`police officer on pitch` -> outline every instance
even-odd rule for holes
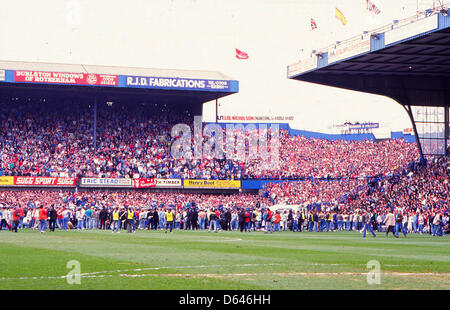
[[[55,230],[56,223],[57,217],[57,211],[55,209],[53,204],[52,203],[51,208],[48,213],[49,223],[49,231],[54,232]]]
[[[133,208],[131,207],[128,208],[127,217],[127,232],[129,233],[134,232],[133,227],[134,213],[135,215]]]
[[[231,213],[229,208],[227,208],[225,213],[224,214],[225,226],[225,230],[231,230]]]

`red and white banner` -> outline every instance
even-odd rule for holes
[[[15,70],[14,82],[21,82],[53,84],[64,84],[87,85],[93,85],[100,86],[98,85],[109,86],[118,86],[118,75],[92,74],[81,73],[59,72],[33,71],[19,70]]]
[[[182,183],[181,179],[168,179],[152,178],[149,178],[145,179],[135,179],[133,180],[133,184],[134,188],[150,188],[154,187],[161,188],[180,188],[182,187]]]
[[[241,59],[248,59],[249,57],[247,53],[236,48],[235,47],[236,53],[236,58]]]
[[[134,188],[147,188],[156,187],[157,183],[157,179],[156,178],[152,178],[148,179],[135,179],[133,180],[134,186]]]
[[[74,187],[76,186],[76,178],[66,177],[21,177],[23,176],[17,177],[17,175],[14,179],[14,185],[19,186],[46,186],[59,187],[63,186]]]

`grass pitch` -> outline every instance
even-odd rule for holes
[[[446,237],[435,237],[411,234],[406,238],[386,237],[380,232],[375,239],[368,235],[364,240],[359,232],[302,233],[280,232],[269,235],[259,232],[244,233],[236,232],[176,231],[172,234],[166,234],[162,231],[138,231],[134,234],[113,234],[109,231],[61,231],[42,234],[33,230],[24,230],[16,234],[8,231],[0,231],[0,289],[40,289],[44,290],[61,289],[73,290],[82,289],[210,290],[215,289],[227,290],[316,289],[450,289],[450,238]],[[367,262],[377,259],[381,268],[380,284],[367,284]],[[72,260],[80,262],[80,284],[68,284],[67,275],[73,268],[67,268],[67,263]]]

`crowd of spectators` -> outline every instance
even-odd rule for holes
[[[266,183],[260,195],[243,194],[235,195],[192,194],[187,193],[138,191],[86,191],[12,190],[0,191],[0,207],[4,206],[2,222],[11,224],[11,211],[19,207],[24,213],[22,219],[31,214],[40,206],[71,211],[75,218],[80,210],[90,210],[97,215],[105,208],[132,208],[140,212],[157,209],[160,213],[170,207],[181,215],[193,207],[200,212],[219,212],[218,216],[227,209],[237,218],[238,210],[254,211],[262,228],[264,208],[277,204],[302,206],[305,211],[292,214],[274,214],[280,220],[274,225],[275,229],[286,228],[288,222],[290,229],[301,228],[300,219],[304,218],[306,229],[361,229],[360,218],[369,210],[380,227],[389,211],[402,215],[410,230],[430,231],[436,216],[444,223],[448,214],[450,162],[448,158],[431,159],[426,167],[413,163],[420,159],[416,145],[400,139],[389,139],[375,142],[369,141],[330,140],[291,135],[285,129],[279,132],[278,166],[269,168],[259,153],[252,157],[251,140],[259,134],[254,128],[243,131],[236,128],[231,136],[222,129],[224,158],[203,155],[199,158],[175,157],[171,146],[180,136],[172,137],[171,130],[175,124],[188,124],[191,131],[191,152],[198,137],[195,133],[192,113],[188,110],[181,112],[179,108],[172,111],[162,104],[98,105],[96,130],[94,134],[93,107],[88,104],[67,105],[40,103],[23,103],[15,105],[0,104],[0,176],[39,176],[125,178],[244,179],[285,180],[281,182]],[[272,151],[270,129],[263,132],[268,135],[268,154]],[[428,224],[419,229],[419,222]],[[315,218],[319,224],[314,226]],[[84,224],[78,228],[87,228]]]
[[[340,179],[336,180],[313,180],[291,181],[287,181],[276,183],[266,183],[263,188],[263,196],[269,198],[272,204],[282,204],[293,205],[297,204],[308,205],[320,203],[333,204],[341,203],[363,191],[367,184],[367,179]]]
[[[257,131],[249,129],[245,134],[238,130],[231,136],[223,132],[223,159],[204,155],[200,158],[174,158],[171,146],[180,137],[171,137],[171,130],[175,124],[188,124],[193,134],[193,115],[188,111],[171,111],[163,105],[139,104],[130,105],[120,104],[97,106],[96,139],[94,144],[93,107],[87,104],[53,105],[45,103],[38,104],[34,103],[13,105],[0,104],[1,119],[0,132],[0,175],[121,178],[149,178],[222,179],[292,179],[315,178],[355,178],[385,174],[418,159],[418,152],[415,144],[406,142],[402,139],[389,139],[381,142],[340,140],[335,141],[297,136],[292,136],[285,130],[280,130],[278,157],[279,167],[267,166],[260,149],[254,157],[248,141],[257,136]],[[244,150],[245,156],[238,155],[241,146]],[[269,129],[268,150],[270,154],[271,146]],[[196,137],[192,135],[191,140],[193,148]]]
[[[415,143],[409,143],[401,139],[388,139],[376,142],[369,140],[356,141],[342,140],[330,140],[293,135],[289,135],[286,130],[282,130],[280,136],[280,161],[280,167],[276,170],[261,170],[257,162],[245,169],[245,174],[252,178],[261,178],[261,176],[271,176],[276,178],[280,176],[293,179],[310,177],[317,178],[349,178],[368,177],[387,173],[405,166],[409,163],[418,160],[419,156]]]
[[[264,190],[264,196],[268,197],[272,204],[298,204],[304,207],[311,214],[316,214],[317,223],[322,219],[324,223],[328,220],[334,223],[334,229],[360,230],[363,225],[363,213],[367,211],[372,214],[375,228],[382,227],[388,213],[392,211],[396,219],[401,215],[399,221],[407,232],[426,232],[439,235],[439,228],[448,230],[448,217],[450,213],[450,156],[430,158],[425,165],[416,163],[399,172],[373,178],[355,180],[351,179],[334,180],[285,182],[268,184]],[[318,230],[323,226],[318,223]],[[308,226],[308,229],[313,230],[313,226]],[[311,222],[316,221],[311,218]]]
[[[387,206],[407,212],[417,212],[417,210],[425,212],[433,212],[433,210],[441,210],[445,211],[449,209],[450,193],[450,156],[430,158],[425,165],[416,164],[406,170],[401,174],[394,174],[387,177],[376,178],[367,183],[367,190],[348,202],[348,205],[353,208],[359,205],[369,205],[374,207]]]

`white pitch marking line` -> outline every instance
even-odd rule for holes
[[[110,270],[100,271],[80,274],[81,277],[90,278],[112,277],[112,275],[101,275],[99,274],[143,271],[167,269],[177,269],[200,268],[210,268],[233,267],[271,266],[282,266],[286,264],[278,263],[270,263],[268,264],[247,264],[225,265],[208,265],[186,266],[176,266],[154,267],[132,269]],[[354,273],[350,272],[332,273],[309,273],[296,272],[292,273],[266,273],[244,274],[209,274],[213,276],[229,276],[252,275],[366,275],[367,273],[356,272]],[[16,277],[17,278],[9,277],[2,277],[0,280],[29,280],[52,279],[63,279],[67,277],[67,275],[62,276]],[[450,274],[434,273],[413,273],[387,272],[388,275],[410,276],[417,275],[435,275],[450,276]],[[334,264],[312,263],[303,263],[295,265],[326,265],[331,266],[346,265],[344,264]],[[160,276],[163,274],[150,274],[134,275],[120,274],[120,276]],[[173,274],[177,276],[198,276],[202,274]],[[385,265],[388,266],[401,266],[399,265]]]
[[[326,273],[319,273],[297,272],[292,273],[247,273],[225,274],[120,274],[121,277],[143,277],[147,276],[162,277],[222,277],[230,277],[253,276],[337,276],[341,275],[350,276],[366,276],[368,273],[358,272],[348,272]],[[405,273],[389,272],[387,273],[383,273],[383,275],[398,276],[424,276],[428,275],[443,276],[450,276],[450,274],[430,273]]]
[[[210,267],[214,268],[223,267],[246,267],[257,266],[282,265],[284,264],[275,263],[273,264],[248,264],[226,265],[210,265],[188,266],[174,266],[156,267],[142,268],[132,269],[110,270],[100,271],[88,273],[81,273],[80,276],[83,277],[88,277],[98,275],[104,273],[115,273],[135,271],[147,271],[151,270],[172,269],[176,269],[199,268],[206,268]],[[0,278],[0,280],[26,280],[49,279],[63,279],[67,277],[67,275],[62,276],[55,276],[23,277],[19,277],[15,278],[11,277],[4,277]],[[113,275],[108,275],[106,276],[110,277]],[[101,277],[100,275],[96,277]]]

